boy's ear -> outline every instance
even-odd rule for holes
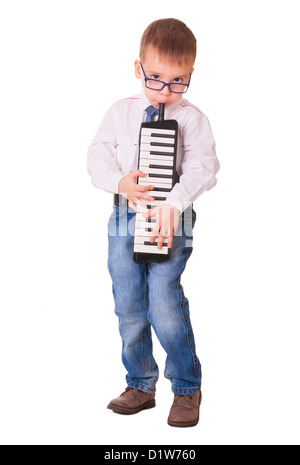
[[[141,79],[142,74],[141,71],[140,62],[137,58],[134,63],[135,69],[135,75],[137,79]]]

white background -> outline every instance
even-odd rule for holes
[[[193,445],[299,444],[300,386],[299,363],[299,228],[299,81],[299,23],[297,13],[298,2],[291,0],[209,0],[160,2],[72,0],[33,1],[2,0],[0,10],[1,75],[1,157],[0,162],[1,226],[0,277],[1,281],[0,364],[0,440],[2,444],[98,444]],[[138,56],[140,35],[152,20],[171,16],[184,20],[198,38],[198,56],[188,96],[209,118],[217,144],[217,150],[221,165],[217,187],[200,197],[194,205],[197,215],[194,250],[182,280],[189,301],[198,352],[203,368],[203,401],[200,424],[194,428],[178,429],[167,426],[167,418],[173,399],[169,382],[163,376],[165,354],[155,338],[155,355],[160,367],[161,377],[157,389],[157,408],[132,416],[117,415],[106,409],[107,403],[125,389],[125,371],[121,363],[121,344],[106,264],[107,252],[106,226],[112,200],[111,195],[94,188],[86,171],[86,151],[106,111],[115,100],[140,92],[140,82],[134,78],[133,63]]]

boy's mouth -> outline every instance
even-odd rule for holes
[[[165,99],[159,99],[157,103],[157,107],[159,107],[159,104],[162,103],[166,105],[167,107],[167,100]]]

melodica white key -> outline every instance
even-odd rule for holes
[[[144,219],[143,213],[165,201],[168,194],[172,189],[176,181],[176,161],[178,130],[178,123],[174,120],[164,120],[164,104],[159,104],[159,117],[158,121],[141,123],[140,136],[138,168],[148,175],[137,179],[137,182],[142,185],[154,185],[154,190],[148,192],[156,201],[145,201],[146,207],[137,206],[137,212],[135,216],[135,221],[133,251],[133,260],[137,263],[164,262],[170,260],[171,256],[171,249],[167,247],[167,239],[166,237],[161,249],[157,249],[157,242],[150,243],[150,239],[155,222],[155,218]]]

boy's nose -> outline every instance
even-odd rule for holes
[[[165,86],[161,91],[161,95],[167,96],[171,94],[170,90],[168,86]]]

